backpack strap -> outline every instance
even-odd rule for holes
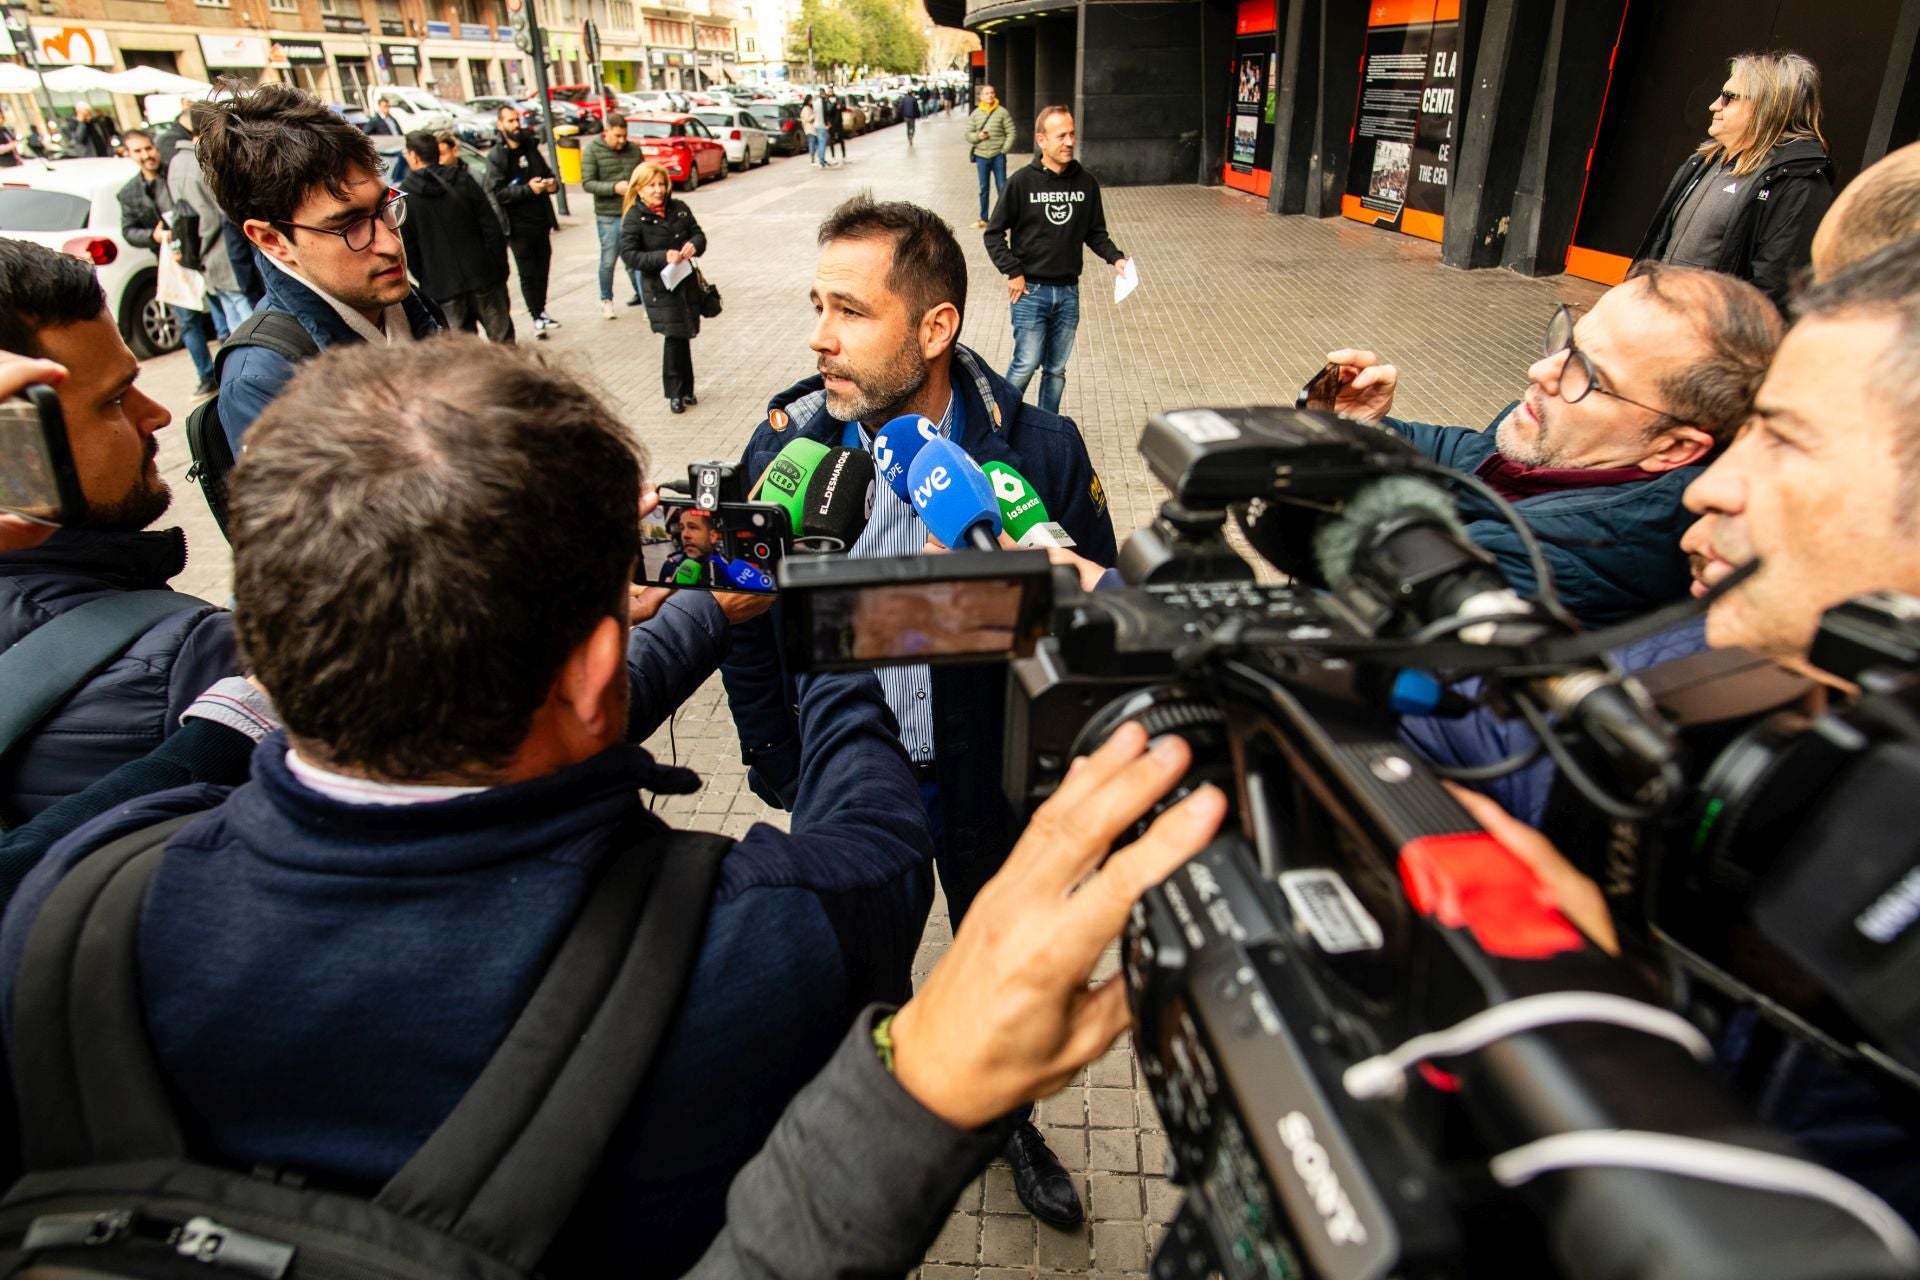
[[[13,1068],[19,1103],[24,1167],[30,1172],[125,1160],[181,1158],[187,1149],[150,1045],[141,1008],[135,960],[139,918],[148,886],[172,834],[201,815],[192,813],[132,833],[83,858],[54,886],[31,926],[15,980]]]
[[[439,1129],[379,1193],[376,1203],[466,1241],[527,1270],[544,1256],[596,1172],[619,1121],[630,1107],[662,1040],[698,951],[719,863],[734,841],[723,836],[668,831],[617,855],[595,887],[527,1005],[483,1072]]]
[[[0,759],[142,635],[164,619],[192,609],[213,607],[196,597],[166,589],[118,592],[88,602],[54,617],[0,653],[0,686],[9,692],[0,701]]]
[[[311,336],[295,317],[287,313],[270,310],[257,310],[230,334],[216,357],[212,376],[217,386],[225,357],[235,349],[250,346],[268,349],[296,363],[316,357],[320,351]]]

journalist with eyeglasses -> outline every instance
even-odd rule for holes
[[[1541,356],[1526,369],[1527,387],[1483,430],[1391,418],[1400,373],[1371,350],[1343,349],[1327,354],[1342,378],[1334,408],[1348,418],[1378,423],[1404,437],[1438,464],[1476,478],[1515,506],[1538,536],[1564,603],[1589,628],[1621,622],[1686,596],[1691,576],[1679,539],[1692,520],[1681,504],[1685,489],[1746,418],[1780,333],[1781,318],[1761,291],[1728,275],[1649,262],[1579,316],[1562,304],[1548,318]],[[1457,486],[1459,512],[1475,542],[1494,556],[1509,583],[1523,596],[1532,595],[1537,577],[1515,532],[1484,495]]]
[[[407,197],[386,185],[379,156],[366,136],[303,89],[273,83],[195,106],[196,137],[203,174],[222,210],[242,230],[267,264],[265,297],[254,314],[228,341],[216,366],[219,420],[236,458],[245,432],[281,391],[299,362],[335,346],[357,343],[394,344],[421,340],[444,328],[435,309],[412,289],[400,229],[406,217]]]

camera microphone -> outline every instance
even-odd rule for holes
[[[762,492],[765,499],[783,508],[788,514],[794,551],[817,553],[840,553],[849,551],[865,529],[872,512],[875,489],[875,462],[862,450],[828,446],[798,438],[785,446],[769,467]]]
[[[874,434],[872,452],[876,470],[902,501],[911,503],[909,488],[909,473],[918,452],[931,442],[944,439],[933,421],[923,415],[902,415],[891,420]]]
[[[1000,550],[998,538],[1003,526],[993,483],[967,453],[949,440],[937,439],[921,445],[909,469],[909,499],[932,535],[951,549],[969,545],[982,550]]]

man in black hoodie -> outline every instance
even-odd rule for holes
[[[405,135],[409,174],[400,187],[409,198],[409,216],[400,228],[407,261],[424,295],[440,306],[450,329],[462,329],[471,315],[494,342],[513,342],[515,336],[507,287],[508,272],[505,230],[485,192],[457,159],[451,165],[435,165],[440,150],[433,132],[417,131]]]
[[[986,248],[997,268],[1008,278],[1016,350],[1005,378],[1022,397],[1037,368],[1042,371],[1038,407],[1057,414],[1065,387],[1065,368],[1077,329],[1083,244],[1124,275],[1127,260],[1108,235],[1098,181],[1074,160],[1075,126],[1070,108],[1050,105],[1040,112],[1035,125],[1036,159],[1009,179],[985,231]]]
[[[548,330],[559,326],[546,312],[552,252],[549,235],[559,227],[550,199],[558,184],[532,130],[524,129],[518,111],[510,104],[500,107],[496,120],[502,140],[487,153],[491,195],[505,209],[509,222],[509,243],[518,268],[523,299],[534,322],[535,337],[545,340]]]

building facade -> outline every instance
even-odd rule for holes
[[[1224,183],[1263,197],[1272,213],[1339,217],[1440,242],[1442,262],[1462,268],[1503,266],[1528,274],[1572,273],[1609,283],[1621,278],[1675,168],[1701,141],[1730,56],[1750,49],[1797,50],[1822,69],[1825,130],[1839,182],[1920,133],[1920,0],[1778,0],[1763,6],[1744,0],[1073,0],[967,0],[965,25],[983,36],[985,56],[975,78],[991,81],[1019,124],[1019,149],[1031,152],[1031,120],[1042,106],[1059,103],[1075,109],[1081,158],[1108,183]]]

